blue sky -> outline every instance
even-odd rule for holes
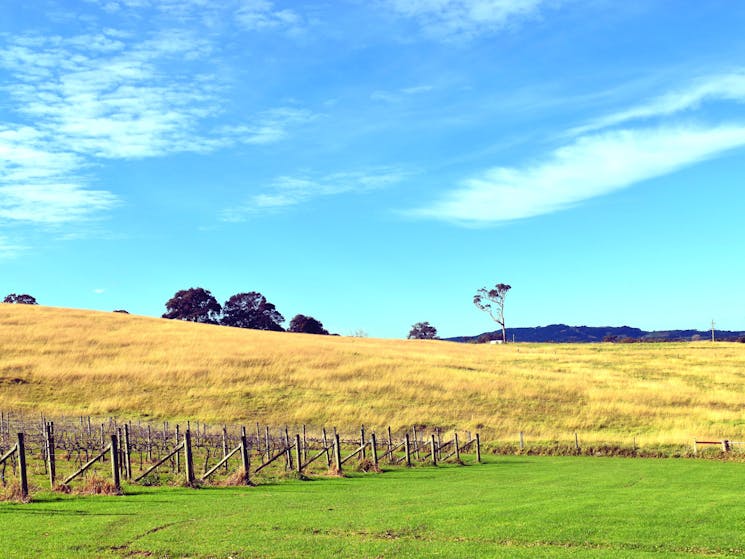
[[[260,291],[289,319],[297,313],[314,315],[330,330],[346,335],[361,329],[374,337],[405,337],[414,322],[429,320],[445,336],[477,333],[497,327],[471,303],[476,289],[502,282],[513,285],[506,304],[507,326],[628,324],[646,329],[699,328],[745,329],[745,262],[742,245],[745,208],[745,4],[731,1],[481,0],[385,0],[318,2],[245,0],[40,0],[0,3],[0,291],[31,293],[42,304],[159,316],[175,290],[198,286],[210,289],[221,303],[237,292]]]

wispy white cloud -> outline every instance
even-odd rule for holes
[[[410,216],[440,219],[468,225],[490,224],[545,214],[566,208],[585,200],[612,192],[642,181],[670,173],[745,145],[745,126],[733,125],[712,127],[692,126],[672,126],[634,130],[611,131],[583,137],[554,151],[544,161],[522,167],[497,167],[462,182],[459,187],[434,204],[408,212]]]
[[[426,34],[441,38],[470,37],[500,30],[515,23],[536,15],[541,5],[558,3],[544,0],[384,0],[384,5],[394,13],[400,16],[414,18]]]
[[[699,108],[701,104],[710,101],[726,101],[745,102],[745,71],[740,71],[713,75],[700,78],[687,87],[665,94],[645,103],[595,119],[587,124],[570,130],[574,134],[583,134],[591,131],[624,124],[632,121],[671,116],[678,113]]]
[[[120,198],[105,190],[93,190],[74,183],[45,182],[38,184],[19,183],[8,186],[0,186],[0,220],[19,221],[46,224],[59,224],[84,220],[99,212],[117,207]]]
[[[106,191],[87,189],[85,180],[76,175],[84,165],[84,161],[78,154],[53,149],[43,133],[31,127],[7,128],[0,128],[0,221],[19,221],[46,224],[57,224],[84,219],[99,211],[110,209],[118,205],[118,197]]]
[[[211,0],[85,0],[89,3],[97,5],[106,12],[113,14],[126,14],[140,16],[150,11],[171,20],[186,22],[197,20],[211,28],[216,22],[229,20],[242,29],[250,31],[262,31],[266,30],[296,32],[304,28],[306,21],[302,14],[295,9],[287,8],[269,0],[222,0],[218,2]]]
[[[429,92],[435,88],[431,85],[416,85],[418,86],[413,86],[401,89],[401,92],[407,95],[412,95]]]
[[[200,151],[201,143],[192,141],[199,120],[216,113],[216,90],[209,75],[186,76],[163,71],[162,67],[173,59],[187,53],[192,56],[209,54],[209,47],[204,41],[178,32],[170,32],[128,47],[122,42],[104,35],[76,37],[71,40],[53,37],[35,44],[13,44],[0,52],[0,64],[15,75],[16,81],[5,88],[21,115],[34,121],[56,146],[76,153],[105,158],[147,157],[177,151]]]
[[[265,191],[250,198],[247,203],[237,207],[224,210],[222,214],[223,221],[242,221],[250,216],[279,210],[307,202],[316,198],[349,193],[364,193],[388,187],[401,181],[409,174],[403,170],[391,168],[379,168],[361,171],[333,173],[318,177],[308,175],[296,176],[281,176],[274,179],[267,187]]]
[[[298,30],[303,24],[303,19],[297,11],[285,8],[278,8],[273,2],[266,0],[243,0],[240,4],[235,13],[235,17],[237,21],[244,29],[251,30],[283,29],[288,30]]]
[[[5,236],[0,236],[0,260],[11,259],[16,257],[23,252],[28,249],[28,247],[12,242]]]
[[[27,125],[7,123],[0,130],[0,220],[55,224],[81,220],[118,205],[117,195],[102,189],[90,188],[85,172],[97,159],[147,157],[180,151],[200,151],[204,143],[195,133],[197,121],[212,113],[213,87],[206,78],[191,79],[161,72],[160,65],[185,52],[206,52],[205,43],[178,33],[164,33],[149,40],[128,45],[117,31],[69,38],[32,36],[16,38],[0,49],[0,68],[5,69],[11,78],[2,89],[7,95],[14,110]]]
[[[239,125],[225,125],[214,130],[217,136],[223,138],[224,143],[263,144],[275,143],[287,137],[289,130],[294,129],[299,126],[313,121],[322,116],[305,109],[292,107],[280,107],[259,113],[251,122]]]
[[[378,101],[390,103],[395,103],[403,101],[406,97],[418,95],[432,91],[435,88],[431,85],[418,85],[391,91],[389,90],[379,90],[373,91],[370,95],[370,99],[374,101]]]
[[[49,180],[61,176],[67,175],[83,165],[81,157],[71,152],[49,149],[45,134],[37,129],[29,126],[9,127],[0,127],[0,184],[33,181]]]
[[[92,187],[88,171],[108,159],[137,159],[187,152],[204,153],[239,143],[266,144],[284,139],[292,128],[317,117],[309,111],[296,107],[281,107],[262,111],[229,127],[208,126],[223,110],[223,87],[215,76],[199,69],[208,68],[213,46],[206,40],[185,31],[162,31],[144,40],[114,30],[105,30],[97,34],[68,37],[52,36],[17,36],[0,45],[0,66],[10,78],[0,89],[21,123],[0,123],[0,220],[56,224],[89,218],[118,205],[118,197],[105,189]],[[120,7],[135,7],[146,4],[119,2]]]
[[[393,92],[381,90],[375,90],[370,94],[370,98],[372,101],[389,103],[393,103],[397,102],[401,100],[401,96],[398,94]]]
[[[495,167],[461,181],[454,189],[437,201],[406,213],[411,216],[434,218],[466,224],[487,224],[507,221],[551,213],[652,178],[662,176],[745,145],[745,122],[731,111],[732,104],[745,102],[745,72],[738,71],[713,75],[691,82],[689,86],[655,97],[644,103],[599,117],[582,126],[570,129],[563,137],[571,138],[569,142],[531,163],[518,167]],[[702,110],[697,113],[698,124],[685,124],[679,117],[700,109],[705,102],[729,102],[727,116],[730,123],[711,122],[711,115]]]

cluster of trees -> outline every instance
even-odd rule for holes
[[[428,322],[418,322],[413,325],[408,335],[408,339],[438,339],[437,329]]]
[[[38,304],[36,300],[33,296],[26,294],[18,294],[12,293],[3,298],[3,303],[20,304],[25,304],[36,305]]]
[[[178,292],[166,302],[166,312],[161,316],[164,318],[252,329],[274,331],[286,331],[282,325],[285,321],[284,316],[260,293],[254,291],[234,294],[221,306],[211,292],[202,288],[190,288]],[[317,319],[299,313],[291,320],[287,331],[294,332],[329,335],[329,333]]]
[[[501,327],[502,333],[502,337],[501,341],[506,342],[506,331],[504,313],[504,307],[506,296],[511,287],[510,285],[502,283],[498,283],[492,288],[488,289],[484,287],[477,290],[473,298],[474,305],[480,310],[485,312]],[[413,325],[408,335],[408,339],[438,339],[436,328],[427,322],[418,322]],[[484,334],[478,338],[476,343],[486,343],[492,339],[488,335]]]
[[[202,288],[191,288],[184,290],[180,290],[166,302],[166,312],[161,316],[164,318],[252,329],[275,331],[285,331],[282,325],[285,321],[284,316],[260,293],[254,291],[235,294],[221,306],[211,292]],[[478,309],[487,312],[502,329],[502,340],[506,342],[506,332],[504,314],[504,303],[507,292],[511,289],[510,285],[498,283],[492,289],[480,288],[472,299]],[[325,335],[330,335],[321,322],[311,316],[299,314],[292,318],[286,331]],[[411,328],[407,339],[438,339],[437,329],[428,322],[416,322]],[[32,295],[11,293],[3,299],[3,303],[24,304],[37,305],[36,299]],[[126,309],[113,312],[127,313]],[[625,340],[606,340],[610,341],[627,341]]]

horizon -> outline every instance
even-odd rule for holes
[[[561,322],[528,326],[507,326],[505,330],[536,330],[558,326],[563,326],[568,328],[611,329],[622,329],[626,328],[643,332],[649,334],[671,332],[693,332],[709,334],[712,329],[686,328],[673,328],[661,330],[649,330],[626,324],[620,325],[603,324],[599,325],[579,324],[572,324]],[[106,310],[44,305],[39,303],[27,306],[38,307],[44,307],[59,310],[78,311],[109,314],[122,312],[122,309]],[[487,329],[474,334],[458,334],[446,337],[438,335],[434,340],[445,341],[451,341],[458,338],[475,338],[485,334],[498,334],[502,331],[498,327],[494,329]],[[358,332],[342,333],[332,331],[328,333],[333,336],[340,336],[396,340],[402,337],[386,337],[370,336],[366,331]],[[138,318],[144,318],[160,320],[174,320],[186,322],[192,322],[184,319],[173,319],[157,316],[132,313],[125,310],[125,314]],[[745,330],[737,330],[714,328],[715,334],[739,334],[745,332]],[[242,327],[218,323],[197,323],[206,326],[241,328]],[[19,303],[0,303],[0,305],[19,304]],[[321,335],[319,334],[305,334],[310,335]],[[277,333],[284,333],[283,330]]]
[[[50,0],[42,6],[8,3],[0,7],[0,294],[29,293],[42,305],[160,317],[174,292],[195,286],[210,290],[222,305],[234,293],[260,291],[288,321],[298,313],[316,317],[328,331],[346,335],[362,329],[372,338],[405,338],[414,323],[428,321],[442,338],[495,330],[497,325],[471,303],[477,289],[503,282],[512,286],[505,303],[506,324],[623,324],[651,332],[679,329],[745,331],[745,263],[741,258],[745,129],[745,5],[721,2],[624,6],[608,1],[489,0],[421,2],[410,0],[324,4],[260,0],[230,0],[214,5],[198,0]]]

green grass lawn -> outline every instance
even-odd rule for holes
[[[322,478],[311,481],[292,480],[249,488],[128,488],[126,497],[88,497],[38,493],[31,504],[0,503],[0,555],[10,557],[192,557],[197,558],[296,557],[648,557],[745,556],[745,464],[731,462],[573,457],[489,457],[484,465],[429,467],[390,470],[382,474],[353,474],[347,478]]]

